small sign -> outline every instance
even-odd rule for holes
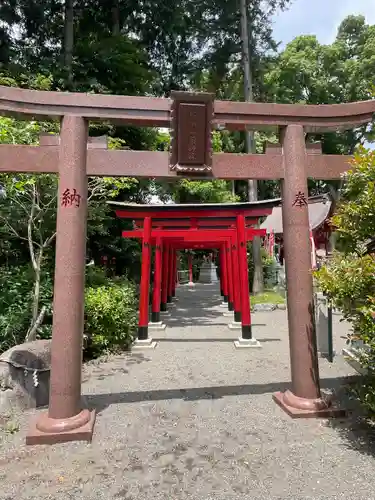
[[[181,103],[179,107],[179,130],[178,141],[179,163],[186,165],[204,165],[206,161],[206,136],[205,132],[206,118],[206,105],[203,103]]]
[[[206,93],[172,92],[173,102],[171,112],[171,121],[172,135],[170,158],[171,169],[181,174],[189,174],[189,176],[200,175],[210,175],[212,172],[212,155],[211,138],[213,110],[213,94]]]

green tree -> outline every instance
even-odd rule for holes
[[[373,72],[375,68],[374,56],[375,52],[375,26],[366,25],[364,16],[348,16],[339,26],[336,40],[330,45],[321,45],[315,35],[301,36],[294,39],[277,58],[273,60],[264,76],[264,82],[267,89],[267,100],[271,102],[316,104],[334,104],[371,99],[373,95]],[[322,139],[324,153],[353,154],[356,145],[371,137],[373,128],[364,126],[349,131],[327,134],[317,138]]]
[[[27,250],[33,273],[33,297],[31,307],[31,324],[25,339],[31,340],[35,337],[37,329],[43,321],[46,307],[39,308],[43,265],[47,261],[51,262],[53,255],[53,246],[56,235],[56,218],[57,176],[46,174],[35,175],[18,173],[16,174],[0,174],[0,185],[2,189],[0,198],[1,246],[3,261],[8,262],[14,248],[18,250],[16,256],[25,255]],[[107,232],[108,226],[108,220],[112,220],[106,202],[108,198],[116,198],[120,194],[129,191],[138,186],[138,180],[130,178],[93,177],[88,179],[89,205],[88,228],[88,235],[92,238]],[[36,144],[42,131],[56,130],[57,123],[19,121],[8,118],[0,118],[0,143],[17,144]],[[109,146],[115,148],[123,142],[111,140]]]

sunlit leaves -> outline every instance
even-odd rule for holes
[[[334,306],[341,310],[345,318],[352,323],[354,332],[365,344],[367,348],[361,355],[361,363],[372,372],[375,362],[375,323],[374,319],[375,309],[375,255],[365,254],[365,244],[367,240],[375,236],[375,153],[360,147],[354,157],[351,168],[345,176],[345,186],[337,213],[332,220],[339,234],[339,242],[343,251],[337,254],[315,274],[320,287],[330,298]],[[356,394],[364,405],[373,412],[375,411],[375,382],[371,378],[357,389]]]
[[[363,148],[359,148],[355,154],[351,170],[347,173],[345,185],[342,195],[342,201],[335,216],[332,221],[336,227],[340,236],[342,243],[348,251],[355,251],[358,244],[366,240],[375,236],[375,152],[371,151],[367,151]]]

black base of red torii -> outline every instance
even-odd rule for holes
[[[131,205],[115,202],[109,202],[120,218],[133,219],[136,229],[123,231],[122,236],[128,238],[142,239],[141,284],[139,312],[138,341],[145,345],[146,341],[152,342],[148,335],[148,328],[160,323],[161,313],[166,311],[175,294],[177,270],[177,251],[185,249],[218,249],[220,260],[220,289],[229,310],[234,312],[234,322],[241,325],[241,336],[239,341],[253,341],[251,322],[247,252],[247,242],[258,236],[263,236],[266,231],[255,228],[260,217],[268,216],[280,201],[276,199],[263,202],[235,204],[169,205]],[[155,257],[151,323],[149,323],[149,296],[152,246],[155,248]]]

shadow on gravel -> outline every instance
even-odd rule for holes
[[[173,400],[180,399],[184,401],[190,401],[219,399],[227,396],[272,394],[277,391],[284,391],[290,388],[290,382],[276,382],[265,384],[252,384],[225,386],[218,386],[191,388],[171,389],[164,389],[145,391],[136,391],[116,393],[91,395],[86,395],[85,397],[90,407],[95,408],[99,414],[109,406],[113,404],[124,404],[151,401]],[[348,377],[338,377],[336,378],[326,378],[321,380],[321,387],[325,389],[335,389],[344,383],[348,383]]]
[[[228,325],[230,321],[223,323],[225,322],[217,322],[213,323],[210,321],[205,322],[201,320],[190,320],[182,321],[178,319],[174,318],[165,318],[164,322],[169,328],[176,327],[183,328],[189,326],[198,326],[201,328],[209,328],[221,326],[228,326]]]
[[[171,314],[166,320],[169,326],[177,326],[181,327],[186,326],[202,326],[224,325],[228,324],[223,322],[219,323],[215,322],[215,320],[223,318],[224,319],[222,312],[203,308],[197,305],[183,311],[174,309],[169,310]]]
[[[342,387],[339,395],[341,406],[348,409],[348,416],[344,419],[333,419],[328,421],[327,426],[335,430],[343,440],[344,444],[347,448],[375,458],[375,422],[370,422],[365,416],[365,412],[358,402],[350,399],[348,392],[347,387]],[[347,386],[360,381],[360,376],[355,376],[347,380]]]
[[[198,326],[202,328],[216,327],[221,326],[228,326],[231,322],[233,318],[228,318],[228,322],[217,322],[213,323],[210,321],[204,322],[201,317],[199,320],[191,319],[182,321],[177,318],[166,317],[163,322],[170,328],[175,327],[182,328],[188,326]],[[252,327],[264,327],[268,326],[264,323],[260,324],[254,324],[253,322]]]

